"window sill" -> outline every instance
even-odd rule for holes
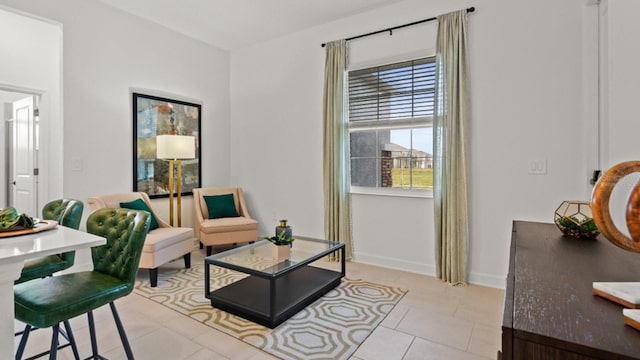
[[[358,187],[352,186],[350,193],[358,195],[368,195],[383,196],[400,197],[423,198],[433,198],[433,190],[413,190],[403,189],[385,188],[363,187]]]

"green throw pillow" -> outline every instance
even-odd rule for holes
[[[150,226],[149,231],[153,230],[159,227],[159,225],[152,211],[142,199],[137,199],[130,202],[121,202],[120,205],[121,208],[124,208],[136,210],[141,210],[149,212],[151,216],[151,222]]]
[[[213,219],[227,217],[239,217],[238,213],[235,206],[233,194],[229,194],[208,196],[203,196],[208,210],[209,219]]]

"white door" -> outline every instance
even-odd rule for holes
[[[12,169],[13,179],[12,184],[13,188],[12,193],[12,205],[20,213],[24,213],[34,217],[38,216],[37,211],[37,189],[36,138],[36,123],[34,115],[34,110],[35,96],[30,96],[13,103],[14,118],[13,135],[13,144]]]

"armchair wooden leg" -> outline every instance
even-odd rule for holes
[[[200,240],[199,245],[199,249],[203,249],[204,245]]]
[[[157,286],[158,274],[158,268],[152,268],[154,269],[149,269],[149,273],[150,285],[151,287],[155,287]]]
[[[183,256],[185,265],[185,268],[189,269],[191,266],[191,253],[188,253]]]
[[[212,254],[212,246],[207,246],[206,249],[206,254],[207,256],[211,256]]]

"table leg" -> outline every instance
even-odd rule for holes
[[[209,299],[210,297],[210,264],[206,262],[205,263],[205,298]]]
[[[272,324],[275,323],[276,309],[276,295],[277,297],[276,290],[276,278],[271,278],[270,280],[269,278],[270,292],[270,302],[269,307],[270,305],[270,321]]]
[[[0,264],[0,349],[5,349],[0,351],[0,360],[6,360],[13,359],[15,354],[14,341],[14,296],[13,289],[14,281],[19,278],[23,264],[22,260],[17,263]],[[5,350],[11,349],[10,352]]]

